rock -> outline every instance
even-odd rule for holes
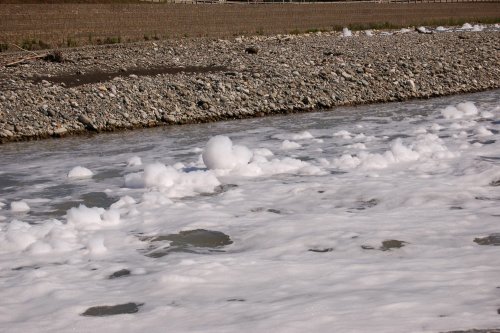
[[[396,240],[386,240],[382,242],[382,246],[380,248],[381,251],[388,251],[390,250],[399,248],[404,247],[407,242]]]
[[[95,316],[99,317],[123,314],[130,314],[137,313],[140,307],[144,305],[144,303],[134,303],[133,302],[129,303],[121,304],[109,306],[108,305],[92,307],[88,309],[80,315],[84,316]]]
[[[57,128],[53,130],[53,134],[56,136],[60,136],[58,137],[64,136],[68,132],[67,128],[62,126],[62,127]]]
[[[486,237],[480,238],[475,238],[474,241],[476,243],[479,245],[485,245],[500,246],[500,233],[495,233]]]
[[[217,251],[224,246],[229,245],[233,243],[229,236],[221,232],[202,229],[198,229],[194,230],[182,231],[177,234],[172,234],[141,238],[141,240],[160,245],[155,245],[151,248],[147,249],[145,254],[146,256],[155,258],[162,257],[172,252],[204,253],[212,251]],[[166,241],[169,242],[169,246],[161,245],[161,243]]]
[[[342,78],[343,77],[346,79],[351,79],[352,77],[353,76],[344,71],[341,71]]]
[[[119,270],[110,275],[109,278],[110,279],[121,278],[119,277],[129,276],[131,272],[127,269],[123,269]]]
[[[312,249],[308,249],[308,251],[313,252],[320,253],[324,253],[331,252],[335,249],[331,248],[314,248]]]
[[[90,118],[84,115],[79,115],[78,117],[78,121],[87,126],[90,125],[92,125],[92,122]]]
[[[0,129],[0,137],[5,138],[9,138],[13,137],[13,133],[9,130],[5,129]]]
[[[96,126],[93,123],[90,118],[85,115],[79,115],[77,120],[84,125],[87,129],[95,131],[96,130],[97,130]]]

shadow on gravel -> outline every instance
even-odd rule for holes
[[[191,66],[185,67],[163,66],[162,67],[142,68],[135,68],[119,71],[112,72],[94,71],[86,73],[71,73],[54,76],[43,76],[33,79],[34,83],[39,83],[44,80],[52,83],[63,84],[68,88],[80,86],[86,84],[90,84],[109,81],[113,80],[116,77],[127,77],[131,75],[140,76],[153,76],[163,74],[196,73],[194,74],[226,71],[228,68],[221,66]]]

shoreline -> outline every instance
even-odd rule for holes
[[[376,31],[372,37],[358,31],[348,38],[337,32],[320,32],[301,35],[289,35],[238,37],[230,40],[204,39],[188,39],[177,41],[161,41],[86,47],[63,50],[64,61],[60,63],[40,60],[14,67],[0,67],[0,142],[22,141],[129,129],[257,117],[271,115],[328,110],[337,107],[411,100],[490,90],[500,88],[500,31],[467,32],[463,31],[423,34],[412,31],[402,32],[398,30],[391,35]],[[65,87],[59,78],[83,78],[102,75],[105,81]]]

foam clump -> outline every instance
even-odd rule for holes
[[[115,209],[106,210],[102,208],[96,207],[87,207],[84,205],[79,205],[81,206],[69,209],[66,216],[68,225],[71,225],[78,229],[92,230],[96,230],[108,226],[116,225],[120,223],[120,213]]]
[[[448,106],[442,110],[441,109],[441,113],[445,119],[461,119],[465,117],[477,115],[478,114],[478,110],[474,103],[472,102],[466,102],[462,103],[459,103],[456,107],[454,106]]]
[[[281,145],[281,149],[286,150],[297,149],[301,147],[302,146],[298,143],[293,141],[288,140],[284,140]]]
[[[78,167],[74,167],[68,174],[68,178],[75,179],[80,179],[89,178],[93,176],[93,172],[85,167],[77,166]]]
[[[104,243],[104,238],[98,236],[94,236],[89,239],[87,243],[86,248],[91,256],[98,256],[103,254],[107,252],[107,248]]]
[[[348,140],[352,138],[352,136],[350,132],[345,130],[341,130],[336,132],[332,135],[335,137],[339,137],[343,139]]]
[[[3,245],[2,250],[13,251],[26,251],[34,255],[41,255],[56,252],[65,252],[74,250],[80,248],[77,237],[77,231],[71,226],[65,225],[57,220],[50,220],[38,225],[33,225],[17,220],[13,220],[8,226],[4,232],[0,233],[0,241]]]
[[[373,31],[371,30],[365,30],[365,35],[369,37],[373,36]]]
[[[484,26],[480,25],[477,25],[477,24],[473,26],[471,31],[476,32],[480,32],[484,30]]]
[[[251,151],[247,147],[238,145],[233,145],[231,139],[225,136],[219,136],[221,135],[210,138],[202,154],[202,158],[204,163],[208,169],[233,169],[238,166],[244,165],[249,163],[253,155]]]
[[[350,30],[346,27],[344,27],[342,32],[342,36],[345,37],[351,37],[352,35],[352,31]]]
[[[472,25],[468,23],[464,23],[461,28],[461,29],[468,30],[473,28],[473,27]]]
[[[438,26],[436,29],[436,31],[441,32],[447,31],[448,29],[442,26]]]
[[[220,183],[212,171],[197,170],[189,172],[185,172],[177,169],[171,166],[167,166],[161,163],[156,163],[145,166],[144,172],[129,174],[125,176],[125,185],[130,188],[153,188],[165,193],[170,197],[181,197],[203,193],[208,193],[213,191]]]
[[[277,174],[292,173],[307,175],[317,175],[325,173],[320,168],[309,163],[296,159],[288,157],[281,159],[275,158],[269,161],[265,160],[253,161],[249,164],[238,168],[231,172],[240,176],[251,177],[264,176],[269,176]]]
[[[449,151],[438,136],[433,134],[426,134],[418,137],[415,143],[408,145],[403,144],[402,140],[399,138],[391,142],[390,149],[381,154],[362,151],[356,155],[344,154],[341,157],[333,159],[332,166],[342,169],[352,169],[356,168],[369,169],[383,169],[388,167],[393,164],[423,160],[436,159],[451,158],[456,155]]]
[[[29,206],[26,202],[22,201],[14,201],[13,203],[12,201],[10,205],[12,213],[13,212],[26,212],[30,211],[30,207]]]
[[[311,133],[307,131],[304,131],[293,135],[291,139],[294,140],[299,140],[314,139],[314,137]]]
[[[128,167],[132,167],[141,166],[142,165],[142,161],[140,157],[136,156],[133,156],[127,160],[127,165]]]
[[[487,129],[487,128],[483,126],[479,126],[476,130],[477,135],[482,137],[489,136],[493,135],[493,132]]]

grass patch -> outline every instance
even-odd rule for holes
[[[26,50],[32,51],[36,50],[40,50],[47,49],[51,48],[51,45],[39,39],[25,39],[20,43],[20,47]]]
[[[73,39],[70,37],[69,36],[66,40],[65,46],[66,45],[68,47],[74,47],[78,46],[78,45],[77,41]]]
[[[8,50],[9,49],[9,45],[6,43],[0,43],[0,52],[4,52]]]
[[[117,44],[121,43],[121,38],[120,36],[116,36],[114,37],[107,37],[104,39],[99,39],[101,38],[96,39],[97,46],[98,45],[115,44]]]

